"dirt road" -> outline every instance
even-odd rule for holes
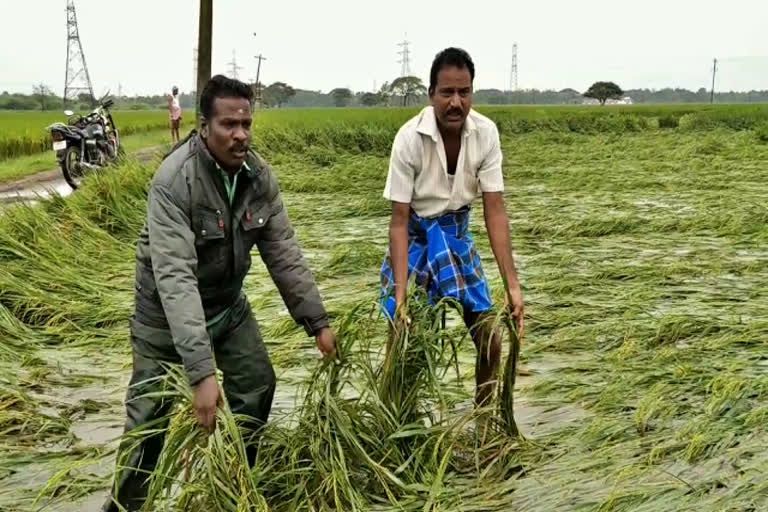
[[[69,184],[65,181],[59,168],[54,168],[17,180],[0,184],[0,209],[4,204],[22,201],[34,201],[50,197],[54,193],[64,196],[71,194],[72,190]],[[142,162],[149,162],[164,146],[154,146],[135,151],[130,155]]]

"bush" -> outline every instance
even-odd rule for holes
[[[754,130],[756,136],[759,141],[764,143],[768,143],[768,121],[763,121],[756,126]]]
[[[658,117],[658,128],[670,128],[675,129],[679,127],[680,123],[680,119],[677,115],[673,114],[668,114]]]

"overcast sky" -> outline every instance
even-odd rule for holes
[[[256,74],[255,54],[262,52],[266,58],[261,69],[262,82],[284,81],[298,88],[327,91],[337,86],[366,91],[400,75],[398,44],[406,35],[411,44],[411,72],[427,82],[431,61],[437,51],[447,46],[461,46],[470,52],[476,64],[475,88],[508,89],[512,44],[518,42],[519,88],[585,89],[595,80],[613,80],[624,88],[711,87],[712,57],[721,58],[716,89],[721,90],[768,89],[768,0],[738,0],[707,2],[700,0],[647,0],[621,3],[613,0],[444,1],[394,0],[385,3],[360,0],[293,1],[214,0],[213,72],[227,73],[234,49],[242,78],[253,79]],[[80,34],[96,95],[122,87],[125,94],[160,93],[177,84],[183,92],[193,88],[193,49],[197,43],[198,0],[76,0]],[[62,94],[66,53],[66,0],[0,0],[0,90],[31,92],[33,83],[43,82]]]

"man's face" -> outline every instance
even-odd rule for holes
[[[202,135],[209,150],[223,168],[232,171],[238,170],[244,163],[247,150],[251,141],[251,130],[252,118],[250,104],[246,98],[215,98],[213,103],[212,118],[204,121],[202,128]]]
[[[431,100],[439,126],[443,129],[452,132],[458,132],[462,129],[464,122],[470,111],[472,103],[472,80],[468,68],[460,69],[454,66],[448,66],[438,71],[435,88],[431,95]]]

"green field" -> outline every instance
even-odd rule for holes
[[[55,122],[66,122],[66,116],[61,112],[30,112],[0,111],[0,161],[50,150],[51,146],[50,134],[45,128]],[[114,111],[113,116],[122,136],[125,136],[169,127],[168,115],[167,111]],[[195,114],[185,113],[184,118],[184,126],[192,126]]]
[[[258,256],[245,287],[278,374],[278,389],[266,445],[253,474],[244,473],[236,455],[222,452],[219,437],[210,452],[198,447],[191,481],[176,490],[196,491],[201,502],[187,510],[211,510],[248,492],[259,510],[394,510],[659,511],[664,510],[731,511],[764,510],[768,507],[768,405],[768,205],[768,140],[766,107],[673,107],[656,109],[484,109],[501,127],[507,210],[527,308],[527,335],[521,359],[529,374],[518,377],[514,409],[525,440],[509,439],[484,451],[473,450],[446,422],[427,427],[378,421],[375,406],[338,396],[322,387],[333,380],[331,370],[320,368],[313,342],[287,319],[281,300]],[[143,220],[147,185],[154,167],[130,163],[117,172],[94,178],[71,197],[8,210],[0,227],[0,510],[93,510],[101,503],[114,463],[114,447],[124,419],[122,401],[131,366],[127,324],[132,306],[134,243]],[[368,317],[377,296],[380,265],[386,248],[389,205],[381,198],[391,142],[398,126],[413,110],[289,110],[258,113],[253,142],[276,170],[291,219],[349,357],[339,368],[364,396],[372,381],[362,371],[370,358],[374,369],[386,341],[384,320]],[[460,379],[450,367],[441,381],[455,419],[469,413],[473,382],[473,349],[451,313],[447,340],[459,344]],[[471,225],[496,299],[501,299],[501,283],[483,228],[481,203],[476,203]],[[179,409],[173,442],[184,436],[191,417],[188,408]],[[213,482],[204,464],[229,467]],[[168,464],[166,477],[178,477],[178,465]],[[385,471],[396,473],[403,486],[395,485]],[[313,389],[308,403],[300,390]]]
[[[600,131],[633,131],[652,128],[685,128],[706,129],[723,125],[733,129],[747,129],[768,121],[768,108],[764,105],[752,105],[748,104],[721,106],[687,104],[683,105],[591,107],[583,106],[563,107],[559,106],[479,107],[476,108],[494,119],[503,133],[524,133],[541,130],[582,133]],[[351,108],[347,109],[283,109],[258,111],[255,116],[256,124],[266,127],[313,129],[321,125],[353,124],[375,118],[377,128],[393,129],[418,110],[414,108],[394,108],[376,111],[372,118],[370,109]],[[66,120],[62,112],[26,112],[0,111],[0,161],[41,152],[50,149],[50,137],[45,128],[53,122]],[[168,127],[167,113],[163,111],[116,111],[113,115],[123,136]],[[194,116],[188,111],[184,117],[184,127],[191,128]]]

